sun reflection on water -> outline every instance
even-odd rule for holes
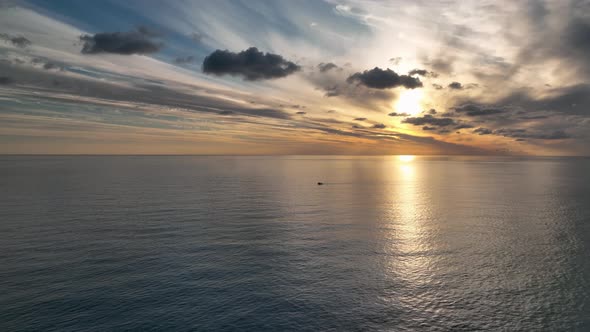
[[[415,156],[413,155],[399,155],[398,158],[400,161],[405,162],[410,162],[414,160],[415,158]]]
[[[388,265],[392,277],[398,279],[407,287],[418,288],[431,281],[431,273],[434,263],[433,246],[429,232],[430,228],[428,223],[431,219],[429,205],[429,196],[420,165],[412,162],[416,157],[408,155],[398,156],[396,175],[394,175],[396,180],[391,189],[394,198],[392,208],[391,231],[389,235],[391,257]],[[408,298],[403,300],[408,305],[412,306],[417,305],[417,298]]]

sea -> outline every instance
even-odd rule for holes
[[[0,161],[0,331],[590,331],[590,158],[356,156],[1,156]]]

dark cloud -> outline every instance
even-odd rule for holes
[[[469,116],[485,116],[498,114],[503,113],[507,111],[507,109],[501,108],[487,107],[483,107],[473,104],[466,104],[452,109],[457,113],[460,113]]]
[[[329,62],[331,63],[321,63],[317,66],[320,71],[321,72],[325,72],[329,71],[333,69],[339,69],[339,68],[336,64]]]
[[[191,56],[182,57],[178,57],[174,59],[174,62],[177,64],[186,64],[195,62],[196,58],[194,56],[190,55]]]
[[[226,111],[221,111],[217,114],[224,115],[232,115],[235,113],[232,111],[224,110]]]
[[[566,29],[565,34],[566,38],[566,42],[571,46],[573,51],[582,53],[587,56],[590,51],[590,21],[585,21],[581,19],[573,19],[570,23]]]
[[[433,131],[437,129],[437,127],[434,127],[424,126],[423,125],[422,130],[427,131]]]
[[[0,39],[1,39],[12,44],[17,47],[22,48],[24,48],[30,45],[31,45],[31,41],[26,38],[22,36],[16,36],[8,34],[2,33],[0,33]]]
[[[141,54],[148,54],[157,52],[163,47],[162,43],[153,39],[158,34],[144,27],[138,27],[136,30],[127,32],[109,32],[99,33],[92,35],[83,35],[78,38],[83,42],[81,53],[86,54],[112,53],[124,55]]]
[[[371,127],[373,128],[380,129],[384,129],[387,127],[383,124],[379,123],[380,124],[375,124]]]
[[[456,90],[462,90],[464,88],[462,84],[459,82],[453,82],[448,85],[448,88]]]
[[[481,127],[474,130],[473,133],[475,133],[479,135],[490,135],[494,132],[492,130],[485,128],[481,128]]]
[[[236,53],[225,50],[217,50],[205,57],[202,68],[203,72],[207,74],[211,74],[219,76],[224,75],[241,76],[246,80],[253,81],[267,79],[273,79],[285,77],[302,69],[298,65],[285,59],[281,56],[276,54],[260,52],[257,48],[253,47],[246,50]]]
[[[43,65],[43,69],[48,70],[56,69],[60,70],[64,70],[64,67],[56,63],[52,62],[47,62]]]
[[[402,113],[392,112],[388,114],[388,116],[397,117],[406,117],[411,115],[407,113]]]
[[[427,125],[431,125],[440,127],[444,127],[455,124],[454,120],[450,118],[437,118],[428,114],[421,117],[410,117],[403,120],[402,123],[412,124],[416,126]]]
[[[423,86],[421,81],[417,78],[406,75],[399,75],[390,69],[384,70],[376,67],[370,70],[366,70],[362,73],[358,72],[348,77],[347,82],[350,83],[356,82],[370,88],[379,89],[388,89],[402,86],[408,89],[418,88]]]
[[[437,111],[434,109],[430,109],[428,112],[428,114],[433,115],[437,114]]]
[[[413,69],[407,74],[411,76],[416,75],[426,77],[431,77],[435,78],[438,77],[438,74],[432,71],[430,71],[423,69]]]
[[[548,133],[542,132],[535,132],[531,133],[525,129],[501,129],[494,131],[495,135],[520,139],[531,139],[554,140],[569,139],[573,138],[563,130],[552,130]]]
[[[363,121],[368,120],[364,117],[358,117],[360,118],[356,118],[353,120],[358,121]]]
[[[307,113],[304,111],[299,111],[294,114],[300,115],[304,115]]]
[[[438,84],[432,84],[432,85],[436,90],[440,90],[443,89],[443,86]]]
[[[474,128],[474,126],[470,124],[464,123],[460,124],[455,127],[456,130],[463,129],[467,129]]]
[[[516,92],[496,103],[500,105],[512,105],[521,107],[522,109],[529,110],[529,113],[544,111],[550,111],[559,114],[582,115],[580,116],[590,117],[590,112],[587,111],[590,109],[590,84],[582,84],[573,86],[561,88],[556,88],[551,90],[551,96],[542,98],[534,98],[525,93],[520,92]]]
[[[8,85],[14,83],[14,80],[12,78],[5,76],[0,76],[0,85]]]

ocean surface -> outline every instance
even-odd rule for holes
[[[423,157],[311,157],[77,156],[0,156],[0,331],[153,331],[158,330],[203,331],[590,331],[590,158]]]

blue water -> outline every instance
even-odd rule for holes
[[[405,162],[393,157],[42,157],[0,157],[0,331],[98,331],[131,330],[227,331],[234,330],[360,331],[373,330],[404,331],[426,330],[589,331],[590,323],[590,158],[418,158]]]

